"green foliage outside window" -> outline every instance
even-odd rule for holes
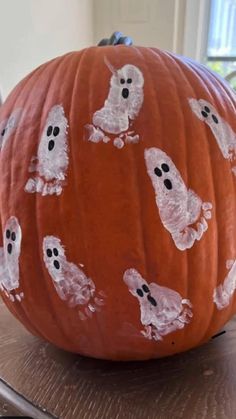
[[[235,71],[236,69],[236,62],[218,61],[207,61],[206,64],[211,70],[219,74],[224,78],[233,71]],[[230,83],[233,88],[236,89],[236,77],[234,77],[231,81]]]

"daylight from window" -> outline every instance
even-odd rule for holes
[[[236,70],[236,0],[211,0],[211,5],[209,29],[207,51],[207,65],[213,70],[225,77],[232,72]],[[236,88],[236,78],[235,76],[231,82],[232,86]]]
[[[208,56],[228,56],[236,57],[236,0],[212,0],[209,32],[208,51]]]

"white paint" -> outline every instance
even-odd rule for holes
[[[93,0],[1,0],[0,51],[1,49],[0,62],[0,81],[4,98],[20,80],[36,67],[47,61],[70,51],[75,51],[93,45]]]
[[[0,122],[0,151],[4,148],[8,141],[11,135],[14,133],[18,126],[23,112],[21,108],[18,108],[13,111],[9,117]]]
[[[157,148],[145,149],[145,158],[148,175],[150,176],[156,197],[156,202],[159,212],[161,220],[164,226],[170,233],[177,248],[182,251],[192,247],[196,240],[200,240],[208,228],[208,224],[206,220],[211,218],[211,214],[212,204],[207,202],[202,202],[201,198],[193,191],[187,188],[182,178],[180,173],[169,156],[163,151]]]
[[[211,130],[214,136],[222,154],[225,159],[231,160],[235,159],[236,155],[236,135],[230,126],[219,114],[214,106],[207,101],[203,99],[199,99],[199,100],[191,98],[189,102],[191,108],[194,113],[199,119],[207,124]],[[235,175],[235,171],[233,170],[233,171]]]
[[[135,135],[134,131],[130,131],[126,134],[123,134],[123,137],[122,136],[121,134],[121,138],[123,138],[126,144],[134,144],[139,142],[139,135]]]
[[[124,147],[124,142],[121,138],[117,137],[118,138],[115,138],[113,143],[115,147],[118,147],[116,148],[120,149]]]
[[[104,133],[98,128],[96,128],[92,125],[90,124],[88,124],[84,127],[87,129],[88,133],[88,140],[92,142],[97,143],[101,141],[103,141],[104,137]],[[110,139],[109,140],[110,142]]]
[[[5,295],[13,301],[15,301],[15,297],[20,302],[24,295],[23,293],[18,294],[12,293],[14,291],[19,288],[20,284],[19,264],[19,260],[21,249],[21,245],[22,235],[21,228],[18,221],[16,217],[11,216],[6,223],[3,235],[3,248],[0,248],[0,289],[5,292]]]
[[[59,238],[52,236],[46,236],[43,241],[43,255],[44,261],[58,295],[60,298],[68,303],[69,307],[83,306],[84,310],[79,312],[80,318],[84,320],[94,311],[99,311],[99,306],[104,305],[104,299],[96,295],[96,290],[94,282],[89,278],[85,274],[78,266],[71,262],[67,261],[64,248]],[[92,306],[94,310],[90,310]],[[90,311],[86,310],[87,307]]]
[[[42,133],[38,149],[37,157],[33,157],[30,164],[29,169],[30,172],[36,171],[40,177],[30,178],[27,182],[25,189],[26,192],[33,193],[37,192],[42,194],[43,196],[55,194],[60,195],[62,191],[62,187],[64,183],[69,162],[68,151],[67,134],[68,122],[65,116],[63,107],[60,105],[55,105],[51,110],[48,115],[45,126]]]
[[[223,283],[216,287],[213,294],[213,300],[219,310],[221,310],[228,306],[230,304],[231,300],[236,288],[236,262],[235,260],[231,260],[226,262],[226,267],[229,271]]]
[[[135,65],[126,64],[119,70],[112,69],[113,74],[110,81],[110,88],[108,96],[104,104],[104,106],[93,115],[93,124],[106,132],[113,134],[118,134],[127,130],[129,126],[129,118],[134,120],[137,116],[142,105],[143,99],[143,88],[144,80],[141,72]]]
[[[112,73],[112,76],[110,80],[110,89],[106,100],[102,108],[96,111],[93,116],[93,125],[88,124],[86,127],[89,135],[88,140],[96,143],[102,141],[107,142],[107,135],[106,134],[121,135],[114,138],[114,145],[119,148],[123,148],[124,142],[131,142],[133,137],[136,139],[132,142],[138,142],[140,136],[131,134],[124,136],[124,134],[129,128],[131,123],[138,115],[143,102],[143,91],[144,79],[141,71],[135,65],[127,64],[117,70],[112,67],[110,63],[106,61],[107,64]],[[105,136],[106,140],[104,141]]]
[[[138,299],[141,313],[141,322],[146,328],[141,332],[146,338],[158,341],[163,340],[162,337],[170,333],[183,328],[189,323],[193,315],[191,310],[192,304],[188,299],[183,299],[179,293],[169,288],[157,285],[156,283],[149,283],[134,269],[129,269],[125,271],[123,279],[128,287],[131,294]]]

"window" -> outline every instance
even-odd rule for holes
[[[232,78],[230,81],[233,87],[236,88],[236,0],[211,0],[210,19],[207,50],[207,65],[213,70],[225,77],[230,74]]]

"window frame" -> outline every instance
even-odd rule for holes
[[[207,53],[207,47],[210,17],[211,0],[186,0],[185,21],[184,36],[183,51],[183,55],[187,56],[202,63],[206,63]]]

